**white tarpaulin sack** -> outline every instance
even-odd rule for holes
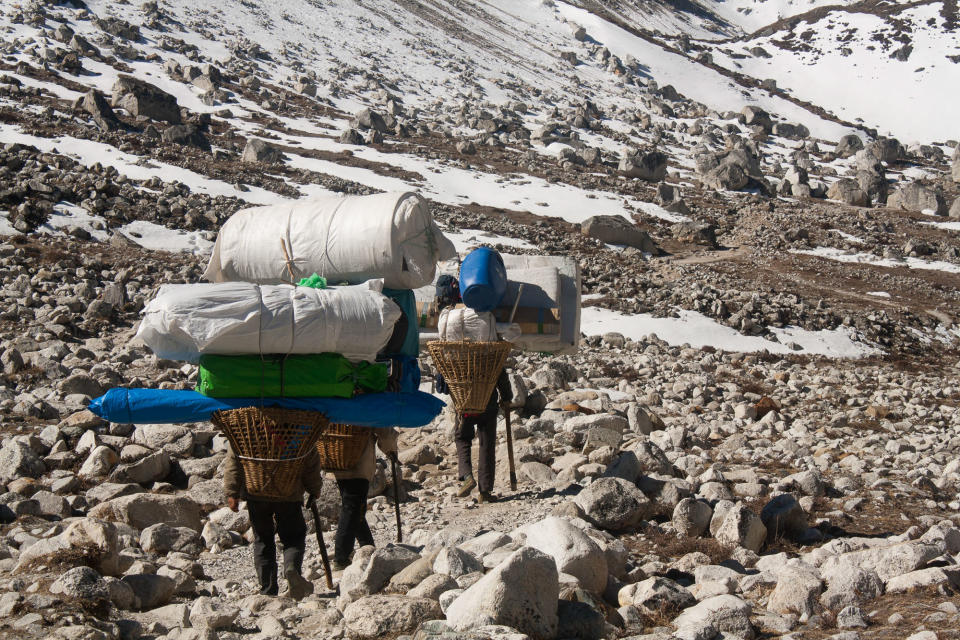
[[[221,228],[209,263],[203,277],[211,282],[244,281],[266,284],[290,283],[317,273],[333,284],[344,282],[354,284],[381,277],[386,288],[412,289],[433,283],[437,262],[456,256],[455,248],[436,225],[426,201],[416,194],[407,192],[357,196],[320,197],[238,211]]]
[[[447,341],[455,341],[468,340],[480,342],[486,342],[497,341],[496,320],[491,312],[478,312],[472,309],[463,307],[447,308],[441,311],[438,322],[438,331],[440,340]]]
[[[388,341],[401,314],[400,308],[381,293],[382,281],[376,280],[359,285],[326,289],[280,285],[260,285],[243,282],[208,284],[164,285],[145,308],[137,336],[161,358],[196,362],[201,354],[235,355],[248,354],[317,354],[327,352],[338,353],[352,361],[372,361]]]

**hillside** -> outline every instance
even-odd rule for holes
[[[960,146],[960,49],[955,1],[688,0],[225,0],[209,5],[190,1],[28,0],[0,4],[0,294],[7,303],[0,317],[0,638],[467,638],[477,640],[540,638],[957,638],[960,579]],[[112,386],[192,389],[198,368],[158,357],[133,335],[143,309],[162,284],[198,282],[221,224],[241,208],[314,196],[419,191],[461,254],[480,244],[511,253],[573,256],[582,267],[582,346],[575,355],[513,354],[518,491],[510,491],[501,435],[494,505],[459,497],[451,414],[401,436],[404,547],[397,546],[387,460],[380,458],[367,515],[380,550],[357,553],[336,594],[323,591],[316,542],[309,541],[307,572],[319,592],[302,602],[255,595],[248,518],[223,507],[224,438],[210,425],[107,425],[84,408]],[[470,613],[487,584],[507,586],[521,612],[494,619]],[[327,544],[337,516],[335,483],[328,482],[321,500]],[[425,391],[433,392],[430,358],[421,353]]]

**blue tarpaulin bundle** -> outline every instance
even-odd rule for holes
[[[379,428],[395,427],[412,428],[429,424],[442,410],[446,404],[434,396],[420,391],[364,394],[350,398],[307,397],[299,398],[211,398],[192,390],[165,390],[114,388],[92,402],[88,408],[98,416],[111,422],[142,424],[179,423],[207,421],[213,412],[255,406],[288,408],[321,412],[333,423],[338,423]]]

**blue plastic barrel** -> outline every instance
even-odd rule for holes
[[[463,259],[460,269],[459,284],[462,300],[465,306],[479,312],[491,311],[498,306],[506,293],[507,285],[507,274],[502,258],[498,252],[484,246],[473,251]]]

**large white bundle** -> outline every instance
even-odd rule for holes
[[[294,281],[315,273],[325,277],[332,283],[346,282],[354,284],[381,277],[386,288],[413,289],[433,282],[438,261],[455,257],[455,248],[437,226],[425,200],[414,193],[385,193],[367,196],[336,196],[305,199],[299,201],[238,211],[221,228],[204,278],[212,282],[244,281],[268,284],[291,282],[291,269]]]
[[[496,320],[492,312],[478,312],[469,308],[459,307],[457,308],[447,308],[441,311],[438,322],[438,332],[440,340],[452,341],[468,340],[482,342],[497,341]]]
[[[196,362],[201,354],[237,355],[244,354],[312,354],[328,352],[339,353],[352,361],[372,361],[387,342],[401,313],[400,307],[381,294],[382,282],[378,280],[358,285],[325,290],[287,285],[260,285],[242,282],[210,284],[165,285],[146,307],[137,334],[160,358]]]

